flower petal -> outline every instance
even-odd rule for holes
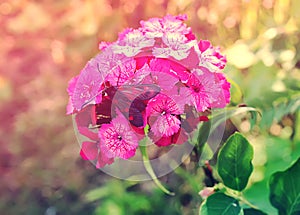
[[[136,149],[138,146],[138,139],[133,130],[131,129],[129,124],[125,117],[119,112],[117,112],[118,116],[112,120],[112,123],[108,124],[103,124],[99,130],[100,144],[100,148],[102,152],[108,157],[119,157],[125,159],[127,159],[135,155]]]
[[[108,157],[107,157],[105,153],[103,153],[100,151],[97,158],[96,168],[101,168],[108,164],[108,165],[113,163],[114,162],[114,158]]]
[[[151,126],[151,130],[153,131],[154,135],[159,136],[171,136],[179,130],[180,126],[180,121],[177,117],[170,114],[166,114],[163,116],[158,116],[155,121]]]
[[[97,143],[95,142],[83,142],[81,148],[80,154],[83,159],[86,160],[95,160],[97,158],[98,152]]]

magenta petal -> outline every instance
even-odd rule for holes
[[[164,136],[160,137],[155,136],[151,131],[149,134],[150,139],[158,146],[168,146],[172,144],[182,144],[188,140],[188,137],[185,131],[181,129],[173,135],[168,137]]]
[[[77,76],[73,77],[68,83],[68,86],[67,91],[70,97],[71,96],[72,96],[75,89],[76,84],[78,80],[79,76]]]
[[[156,145],[161,147],[162,146],[168,146],[172,144],[172,136],[166,137],[159,137],[161,138],[154,137],[151,135],[149,135],[150,137]],[[156,138],[156,142],[155,140]]]
[[[199,48],[201,52],[203,52],[207,50],[211,45],[210,41],[206,40],[200,40],[199,44]]]
[[[103,124],[99,130],[100,144],[101,151],[108,157],[119,157],[125,159],[127,159],[135,155],[136,150],[138,146],[138,139],[136,135],[130,126],[126,118],[117,110],[117,118],[113,119],[111,124]]]
[[[129,81],[134,77],[134,75],[136,68],[136,64],[135,60],[132,59],[119,65],[112,69],[112,71],[108,74],[107,79],[113,86],[120,86]]]
[[[108,164],[108,165],[113,163],[114,162],[114,158],[108,157],[104,154],[106,153],[103,153],[100,151],[97,158],[96,168],[101,168]]]
[[[97,157],[98,152],[97,143],[93,142],[83,142],[81,148],[80,154],[83,159],[86,160],[95,160]]]

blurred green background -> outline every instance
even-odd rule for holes
[[[249,200],[272,214],[276,214],[267,201],[268,197],[266,181],[273,172],[286,169],[300,154],[300,116],[299,112],[300,102],[300,1],[296,0],[139,0],[58,0],[15,0],[9,1],[1,0],[0,5],[0,36],[1,40],[0,65],[0,214],[6,215],[25,214],[97,214],[101,215],[150,214],[197,214],[202,200],[198,193],[203,186],[203,173],[201,169],[194,170],[193,162],[187,161],[173,173],[160,179],[176,192],[176,197],[165,196],[150,181],[137,184],[112,178],[98,170],[89,162],[82,161],[79,155],[79,145],[76,141],[70,116],[65,116],[65,109],[68,99],[66,89],[69,78],[78,74],[88,60],[97,54],[99,41],[114,41],[121,30],[127,27],[139,27],[139,21],[156,16],[161,17],[167,14],[188,14],[187,22],[199,39],[209,39],[214,46],[220,46],[222,51],[227,56],[228,64],[224,72],[240,86],[243,98],[234,90],[232,105],[242,103],[259,108],[263,114],[257,125],[250,129],[250,122],[244,115],[233,118],[231,123],[247,136],[254,147],[255,153],[254,162],[255,170],[246,193]]]

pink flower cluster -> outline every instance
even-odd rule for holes
[[[75,119],[78,131],[88,139],[82,143],[80,155],[87,160],[95,160],[98,169],[113,162],[115,158],[127,159],[134,156],[140,140],[147,136],[158,146],[167,146],[171,144],[180,144],[186,141],[189,133],[195,129],[197,125],[203,118],[203,112],[215,108],[224,108],[230,99],[230,85],[221,71],[226,63],[226,59],[220,52],[218,48],[213,47],[209,41],[203,40],[197,41],[191,30],[184,22],[187,17],[183,15],[175,16],[168,15],[162,18],[152,18],[147,21],[141,21],[141,27],[137,29],[127,29],[120,33],[117,41],[112,43],[101,42],[99,46],[101,53],[89,61],[78,76],[71,79],[67,90],[70,98],[67,108],[67,114],[76,114]]]

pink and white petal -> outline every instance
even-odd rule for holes
[[[182,60],[186,58],[187,58],[187,55],[188,57],[190,51],[188,47],[187,49],[185,48],[181,49],[175,50],[171,50],[169,55],[177,60]]]
[[[123,31],[118,34],[118,41],[122,41],[125,40],[127,35],[135,29],[129,28],[125,28]]]
[[[182,34],[189,34],[191,31],[191,29],[187,27],[185,23],[182,22],[187,19],[186,15],[182,15],[176,16],[168,15],[164,17],[162,21],[163,29],[164,27],[165,32],[178,32]]]
[[[151,47],[155,44],[155,40],[154,39],[150,39],[146,38],[143,37],[143,41],[142,39],[139,43],[139,46],[140,48]]]
[[[75,113],[75,111],[72,101],[71,97],[69,97],[69,99],[66,109],[66,113],[67,115]]]
[[[200,50],[199,57],[200,61],[199,66],[203,66],[208,68],[209,69],[213,72],[214,71],[222,70],[225,66],[227,62],[226,57],[220,53],[220,49],[218,47],[216,48],[212,46],[210,42],[205,40],[201,40],[198,45]]]
[[[100,49],[98,50],[104,51],[113,43],[101,41],[99,44],[98,48]]]
[[[199,81],[200,79],[200,85],[202,86],[201,95],[205,94],[210,104],[210,107],[215,108],[220,108],[225,107],[228,102],[229,104],[230,96],[230,85],[227,81],[225,77],[220,73],[210,73],[208,69],[201,67],[203,68],[192,70],[192,72]]]
[[[138,47],[134,47],[127,45],[123,46],[115,44],[115,45],[112,46],[112,50],[113,49],[115,53],[119,54],[123,54],[127,57],[131,57],[136,55],[142,50]]]
[[[113,119],[111,124],[104,124],[99,130],[100,143],[100,148],[103,154],[104,154],[108,157],[119,157],[125,159],[127,159],[134,156],[136,149],[138,146],[138,138],[130,127],[128,122],[126,118],[117,110],[117,118]]]
[[[219,91],[213,94],[214,98],[212,101],[212,105],[210,105],[214,108],[224,108],[230,101],[230,83],[228,82],[227,81],[223,74],[219,73],[215,73],[215,82],[216,80],[215,86],[216,84],[219,88]]]
[[[127,159],[133,156],[134,156],[136,149],[138,146],[137,142],[129,142],[128,140],[132,141],[134,138],[133,134],[129,133],[128,133],[124,135],[119,135],[115,128],[113,131],[111,128],[100,132],[104,133],[103,134],[101,140],[102,141],[100,147],[101,151],[108,157],[117,157],[125,159]],[[122,137],[122,140],[121,140],[117,138]]]
[[[157,18],[152,18],[147,21],[141,21],[140,23],[142,27],[141,29],[145,34],[146,37],[151,38],[162,37],[163,35],[163,30],[161,24],[161,19]]]
[[[155,57],[160,58],[168,58],[170,55],[171,49],[166,47],[164,48],[162,48],[154,47],[152,53]]]
[[[200,93],[193,93],[192,96],[193,94],[194,104],[195,106],[197,111],[202,112],[206,110],[211,107],[210,99],[209,98],[207,94],[202,92]]]
[[[180,121],[177,117],[170,114],[165,114],[167,115],[160,116],[159,115],[153,125],[151,125],[151,131],[153,131],[154,135],[157,136],[171,136],[179,130],[180,126]]]
[[[134,75],[136,68],[136,64],[134,59],[130,59],[129,61],[125,62],[122,63],[124,64],[121,64],[115,67],[107,77],[106,80],[110,82],[113,86],[119,86],[123,85],[126,81],[130,80]]]
[[[97,70],[101,76],[102,79],[106,81],[106,77],[114,68],[123,63],[125,56],[122,54],[115,53],[112,48],[113,45],[108,46],[105,51],[100,54],[99,54],[93,59],[92,60],[93,64],[95,64],[97,68]]]
[[[87,142],[83,142],[81,147],[80,156],[85,160],[95,160],[97,158],[98,152],[97,143],[95,142],[89,142],[85,141]]]
[[[104,80],[102,76],[98,70],[96,65],[90,61],[89,61],[83,70],[82,70],[80,75],[76,83],[76,84],[72,97],[72,102],[74,106],[75,109],[80,110],[82,109],[84,105],[89,104],[87,103],[94,104],[95,102],[95,97],[100,94],[99,93],[102,84]]]
[[[174,50],[177,50],[180,45],[185,44],[189,44],[189,42],[185,36],[177,32],[174,33],[170,32],[168,33],[166,33],[162,38],[163,43]]]

